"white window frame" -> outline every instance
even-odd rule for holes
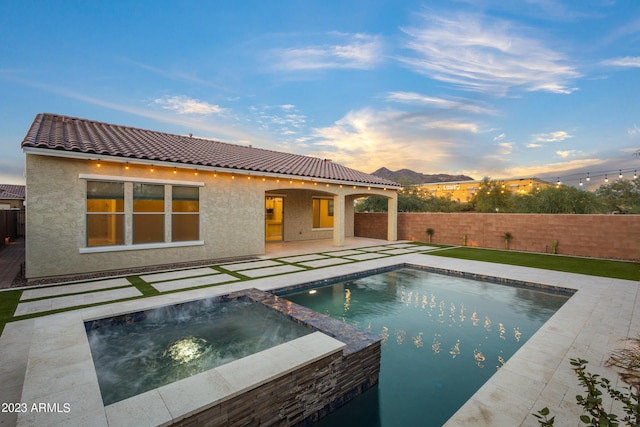
[[[126,251],[138,250],[157,249],[196,246],[201,246],[205,244],[204,240],[184,241],[175,242],[167,241],[159,243],[137,244],[132,244],[132,230],[125,225],[125,245],[119,245],[83,247],[79,248],[79,253],[83,254]],[[156,184],[165,186],[165,194],[171,192],[167,190],[168,186],[181,186],[204,187],[204,182],[182,181],[177,180],[157,179],[141,178],[88,174],[79,174],[79,179],[86,181],[97,181],[143,183]],[[132,200],[127,202],[127,193],[125,189],[125,224],[128,219],[132,219],[133,212],[128,212],[126,206],[132,204]],[[171,209],[171,204],[165,198],[165,202],[169,207],[169,211],[165,206],[165,215],[168,215],[170,220],[172,214]],[[85,222],[85,239],[87,231]],[[199,226],[199,232],[203,229]],[[165,236],[168,231],[165,230]]]

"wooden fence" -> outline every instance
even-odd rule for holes
[[[25,235],[25,211],[17,210],[0,210],[0,245],[5,245],[5,238],[14,239]]]

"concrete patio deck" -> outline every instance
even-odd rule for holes
[[[602,366],[612,351],[621,347],[623,338],[636,336],[640,330],[639,287],[638,282],[431,256],[428,247],[416,247],[409,243],[391,243],[370,239],[350,239],[345,247],[335,248],[328,241],[314,242],[312,246],[300,244],[268,244],[266,255],[255,261],[211,266],[211,274],[202,267],[146,278],[161,293],[156,296],[97,306],[8,323],[0,339],[0,402],[45,403],[69,403],[70,411],[66,413],[0,413],[0,425],[126,425],[128,418],[108,415],[102,403],[83,325],[83,321],[218,295],[252,287],[267,290],[393,265],[406,263],[569,288],[577,291],[569,300],[479,391],[447,422],[446,426],[538,426],[537,420],[530,414],[548,405],[556,419],[556,426],[578,426],[580,409],[575,402],[575,395],[582,392],[569,363],[570,358],[580,357],[590,361],[589,370],[604,375],[613,381],[617,379],[616,371]],[[25,292],[19,305],[64,298],[77,305],[84,304],[86,294],[73,295],[74,285],[64,285],[72,294],[66,294],[62,287],[42,287]],[[232,271],[243,276],[244,280],[215,281]],[[110,291],[135,290],[133,286],[119,281]],[[168,293],[162,292],[186,288],[184,280],[203,287]],[[104,292],[102,287],[93,283],[97,292]],[[286,270],[286,274],[278,273],[278,268]],[[206,284],[225,283],[215,286]]]

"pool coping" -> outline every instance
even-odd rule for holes
[[[444,275],[485,282],[528,289],[536,289],[542,291],[550,292],[568,296],[574,295],[578,290],[562,286],[548,285],[535,282],[511,279],[482,274],[471,273],[463,271],[447,269],[401,262],[397,264],[373,269],[362,272],[352,273],[306,283],[302,283],[281,288],[273,291],[276,295],[284,297],[289,293],[309,288],[326,286],[345,281],[353,280],[373,275],[381,274],[403,268],[409,268]]]
[[[556,426],[575,425],[581,412],[575,401],[575,395],[582,392],[569,363],[571,357],[581,357],[590,361],[589,369],[617,382],[617,373],[613,370],[602,365],[612,351],[620,347],[622,339],[635,335],[640,328],[640,310],[637,310],[640,282],[465,260],[460,260],[415,253],[277,276],[262,278],[236,283],[96,307],[8,323],[0,340],[0,357],[8,362],[0,371],[9,382],[21,381],[19,371],[25,352],[29,354],[28,374],[37,365],[35,343],[51,338],[56,332],[64,337],[66,330],[57,326],[75,317],[80,327],[84,319],[119,314],[226,293],[249,287],[270,291],[292,285],[331,278],[338,275],[358,273],[377,268],[405,263],[441,269],[529,282],[533,276],[540,285],[572,289],[576,292],[555,315],[539,329],[506,364],[481,387],[463,407],[447,422],[446,426],[476,425],[481,426],[507,425],[538,426],[537,420],[530,414],[547,405],[556,417]],[[78,402],[72,409],[78,422],[96,414],[96,409]],[[83,352],[75,352],[73,340],[65,340],[65,349],[58,349],[58,355],[67,354],[78,359]],[[53,376],[53,381],[63,381],[67,371],[46,371],[46,378]],[[47,402],[70,397],[66,394],[49,394]],[[29,397],[29,389],[35,385],[25,383],[22,395],[23,402]],[[44,414],[41,419],[52,424],[56,414]],[[79,361],[73,368],[82,371],[86,366]],[[83,389],[75,389],[83,397]]]

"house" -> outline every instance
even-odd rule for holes
[[[436,197],[449,197],[453,200],[463,203],[470,202],[473,196],[482,189],[482,180],[468,180],[466,181],[456,181],[418,184],[417,188],[419,192],[430,194]],[[552,186],[554,184],[534,177],[529,178],[514,178],[496,181],[501,187],[501,191],[507,191],[514,194],[527,194],[532,192],[539,191],[543,188]]]
[[[0,210],[24,210],[25,192],[25,186],[19,185],[0,184]]]
[[[26,156],[27,217],[26,277],[30,279],[137,268],[265,254],[265,242],[332,238],[335,246],[343,246],[345,237],[354,236],[354,203],[357,198],[372,196],[387,197],[389,206],[387,239],[394,242],[397,237],[397,194],[400,184],[342,166],[329,160],[141,129],[52,114],[38,114],[21,145]]]

